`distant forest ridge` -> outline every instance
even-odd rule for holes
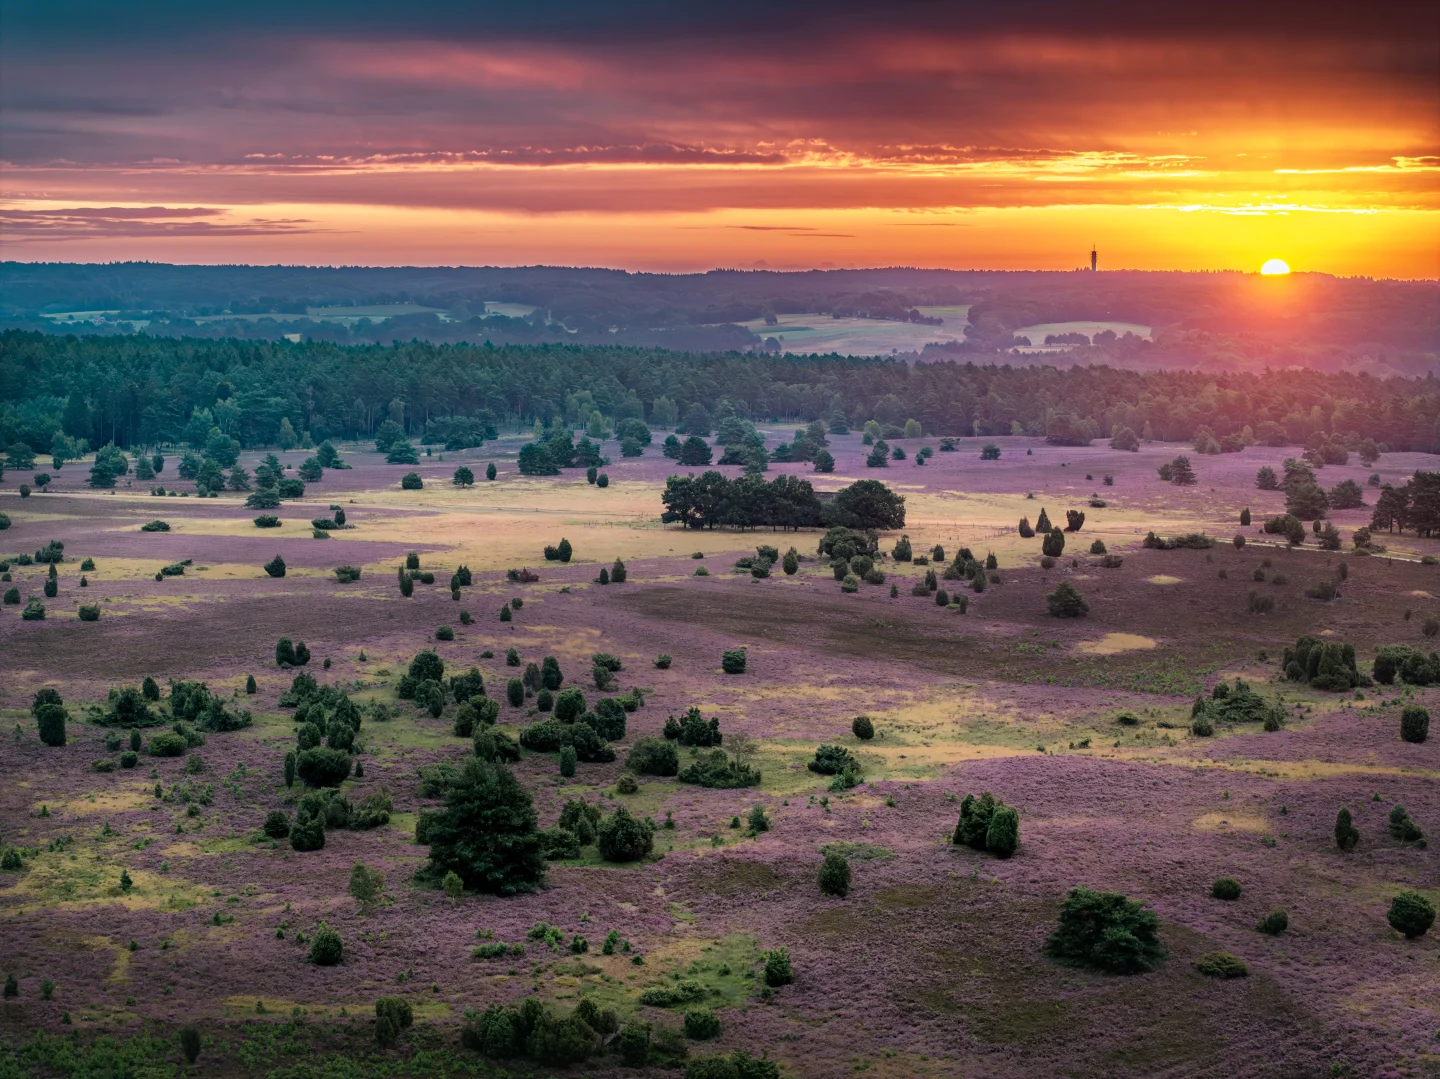
[[[1366,375],[1291,369],[1217,375],[1192,371],[1135,371],[1097,366],[1013,366],[945,361],[912,365],[892,358],[782,357],[753,353],[691,353],[649,348],[567,345],[510,346],[440,345],[415,341],[388,346],[115,336],[61,336],[12,330],[0,332],[0,446],[21,440],[40,453],[49,452],[57,436],[127,447],[203,439],[212,424],[247,447],[277,445],[287,430],[312,439],[369,437],[386,419],[398,421],[407,436],[432,440],[458,417],[483,417],[482,426],[584,425],[594,411],[612,421],[634,418],[668,428],[697,405],[712,415],[730,410],[753,421],[904,424],[914,418],[928,435],[1031,434],[1069,443],[1107,437],[1126,426],[1142,437],[1191,441],[1204,426],[1206,444],[1248,434],[1273,444],[1301,444],[1325,434],[1347,443],[1369,438],[1394,450],[1440,451],[1440,383],[1432,377],[1379,379]]]
[[[953,271],[901,268],[791,272],[726,270],[675,275],[564,267],[400,267],[182,266],[150,263],[44,264],[0,262],[0,327],[60,332],[47,315],[80,311],[113,312],[104,323],[65,328],[65,332],[124,334],[140,327],[152,335],[275,340],[288,334],[342,345],[416,339],[440,343],[511,344],[554,342],[648,346],[702,351],[764,349],[765,333],[738,324],[795,314],[922,322],[918,308],[969,305],[968,320],[955,320],[956,345],[930,345],[928,354],[997,353],[1013,348],[1015,329],[1076,321],[1126,322],[1155,327],[1155,341],[1082,346],[1079,362],[1106,362],[1135,367],[1192,366],[1220,369],[1296,363],[1338,370],[1368,358],[1372,369],[1422,374],[1440,351],[1440,282],[1382,281],[1299,274],[1282,279],[1235,273]],[[412,304],[410,311],[337,321],[313,317],[315,308],[362,308]],[[487,309],[487,303],[535,309],[524,316]]]

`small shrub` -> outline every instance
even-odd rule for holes
[[[1132,974],[1152,969],[1164,959],[1166,954],[1158,939],[1159,918],[1153,911],[1119,893],[1102,893],[1078,886],[1070,890],[1062,908],[1059,924],[1046,943],[1046,953],[1059,961],[1095,968],[1113,973]]]
[[[1062,581],[1053,592],[1047,594],[1046,599],[1048,609],[1053,616],[1067,618],[1081,617],[1089,613],[1089,604],[1076,588],[1068,581]]]
[[[1360,839],[1360,832],[1354,827],[1352,816],[1348,808],[1342,808],[1337,815],[1334,830],[1335,839],[1338,849],[1345,852],[1355,849]]]
[[[79,621],[92,622],[98,621],[100,616],[100,607],[97,605],[81,605],[77,611]]]
[[[1427,741],[1430,718],[1427,710],[1417,706],[1409,706],[1403,709],[1401,717],[1401,737],[1406,742],[1418,744]]]
[[[197,1028],[192,1025],[188,1025],[180,1029],[179,1036],[180,1046],[188,1064],[194,1065],[201,1051],[201,1038]]]
[[[721,1028],[720,1020],[710,1008],[697,1007],[687,1010],[684,1014],[684,1030],[687,1037],[693,1040],[709,1040],[719,1036]]]
[[[1395,896],[1387,914],[1387,920],[1393,929],[1401,933],[1408,939],[1417,939],[1425,934],[1434,923],[1436,914],[1433,904],[1423,894],[1413,891],[1404,891]]]
[[[724,673],[733,675],[745,673],[747,668],[747,650],[744,646],[737,649],[723,651],[721,665]]]
[[[794,979],[792,961],[787,949],[779,948],[761,953],[764,961],[763,978],[767,986],[775,988],[792,983]]]
[[[830,851],[825,854],[818,876],[820,890],[823,895],[842,898],[848,896],[851,880],[851,870],[847,859],[841,854],[835,851]]]
[[[1216,951],[1204,955],[1196,962],[1196,969],[1204,975],[1226,979],[1240,978],[1248,976],[1248,968],[1244,962],[1228,952]]]
[[[616,785],[616,790],[618,794],[629,795],[634,794],[638,792],[638,783],[635,776],[629,771],[621,773],[617,780]]]
[[[338,965],[343,959],[343,941],[337,932],[322,922],[312,939],[309,956],[312,963],[323,966]]]
[[[290,819],[286,813],[280,810],[270,811],[265,820],[262,829],[266,836],[273,839],[280,839],[287,838],[290,834],[291,828]]]
[[[1281,935],[1288,927],[1289,921],[1287,912],[1282,909],[1276,908],[1264,915],[1256,925],[1257,931],[1270,935]]]
[[[286,574],[286,565],[282,557],[278,553],[270,562],[265,564],[263,568],[268,575],[273,578],[283,578]]]
[[[1232,878],[1224,877],[1218,879],[1213,883],[1211,895],[1215,898],[1228,901],[1238,900],[1242,893],[1242,889],[1239,883]]]
[[[856,738],[865,741],[873,739],[875,734],[873,722],[868,716],[858,716],[852,722],[852,732]]]
[[[435,639],[442,641],[453,641],[455,637],[453,628],[448,626],[440,626],[435,632]]]
[[[623,805],[599,824],[597,839],[600,855],[608,861],[617,862],[637,861],[648,856],[653,848],[653,826],[649,821],[633,817]]]

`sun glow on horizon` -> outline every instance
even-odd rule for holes
[[[1291,268],[1284,260],[1277,258],[1272,258],[1263,263],[1260,273],[1266,276],[1287,275],[1291,273]]]

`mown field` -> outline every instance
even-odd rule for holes
[[[419,491],[369,446],[340,445],[349,470],[329,470],[262,530],[240,497],[154,497],[141,483],[93,493],[78,462],[23,500],[13,471],[0,488],[0,549],[19,594],[44,600],[43,621],[0,607],[0,841],[21,863],[0,873],[0,974],[15,980],[0,1004],[0,1075],[182,1075],[181,1027],[200,1032],[199,1070],[221,1076],[641,1075],[612,1050],[568,1066],[516,1056],[497,1062],[462,1044],[461,1031],[489,1006],[535,999],[560,1017],[584,1000],[650,1026],[655,1076],[721,1053],[767,1054],[786,1077],[1440,1076],[1440,931],[1407,940],[1386,922],[1393,896],[1411,889],[1440,904],[1436,848],[1391,837],[1388,816],[1400,804],[1423,831],[1440,831],[1440,738],[1403,742],[1399,714],[1435,692],[1399,682],[1332,693],[1284,678],[1280,659],[1302,634],[1353,646],[1362,673],[1385,644],[1430,648],[1425,621],[1440,616],[1440,540],[1382,535],[1387,552],[1357,556],[1349,541],[1370,510],[1336,511],[1346,550],[1290,549],[1258,528],[1285,496],[1254,489],[1255,471],[1296,451],[1259,447],[1193,460],[1196,486],[1162,484],[1155,468],[1186,447],[1146,443],[1137,454],[1004,437],[999,461],[980,460],[980,438],[914,465],[919,438],[887,470],[866,469],[859,435],[831,436],[835,473],[776,463],[826,492],[876,477],[904,496],[913,553],[946,552],[938,565],[878,560],[885,581],[846,594],[817,549],[820,532],[688,532],[659,523],[664,477],[680,470],[654,446],[630,460],[608,441],[605,489],[574,469],[549,479],[518,475],[513,435],[476,450],[421,456]],[[397,696],[397,682],[422,650],[435,650],[450,677],[477,668],[510,736],[541,719],[535,694],[509,704],[506,683],[548,655],[587,699],[641,692],[612,762],[581,762],[564,777],[557,753],[523,750],[512,767],[548,830],[571,798],[656,822],[650,855],[609,863],[593,843],[549,863],[543,887],[512,897],[444,890],[428,879],[416,821],[440,804],[420,770],[474,758],[452,698],[434,715]],[[307,643],[306,674],[347,694],[362,712],[347,800],[389,795],[386,824],[327,830],[323,850],[303,851],[261,829],[276,810],[295,818],[305,787],[285,785],[284,756],[297,747],[294,709],[281,701],[298,671],[276,666],[278,638]],[[168,681],[196,680],[253,721],[172,756],[117,766],[129,744],[103,723],[110,692],[149,677],[169,708]],[[1127,976],[1059,964],[1045,953],[1068,889],[1122,892],[1156,912],[1165,961]],[[692,707],[718,720],[728,747],[751,740],[759,786],[720,790],[648,774],[624,794],[628,749]],[[1020,845],[1009,859],[950,842],[964,796],[987,791],[1019,812]],[[1194,700],[1239,677],[1285,716],[1276,730],[1221,721],[1203,738],[1190,726]],[[965,613],[913,588],[966,547],[998,564],[984,591],[941,580],[967,601]],[[1049,569],[1015,524],[1083,508],[1086,522]],[[1374,467],[1326,466],[1320,480],[1398,483],[1433,457],[1386,453]],[[850,751],[862,781],[846,790],[806,766],[822,743]],[[69,712],[65,746],[44,745],[30,705],[48,687]],[[761,545],[798,551],[798,571],[755,577],[733,565]],[[388,1046],[377,1045],[376,998],[405,997],[415,1020]],[[817,878],[826,850],[845,854],[852,874],[847,896],[822,895]],[[48,566],[15,560],[56,540],[65,545],[54,598],[42,596]],[[1216,536],[1211,549],[1143,549],[1147,531]],[[1088,602],[1084,618],[1052,617],[1045,598],[1066,581]],[[1248,977],[1206,977],[1196,961],[1218,950],[1241,959]],[[380,895],[365,903],[348,893],[357,862],[384,876]],[[310,961],[321,922],[344,941],[339,964]],[[435,579],[402,596],[396,572],[411,552]],[[794,982],[767,987],[765,955],[785,948]],[[718,1036],[686,1037],[685,1011],[713,1011]],[[591,656],[617,657],[614,689],[597,690]],[[1352,812],[1359,846],[1336,848],[1339,809]],[[317,540],[311,522],[344,508],[347,526]],[[1289,915],[1283,934],[1259,933],[1256,922],[1278,907]],[[744,674],[722,672],[722,653],[745,647]],[[1339,578],[1339,598],[1321,603],[1305,590]],[[1218,877],[1241,883],[1238,900],[1211,897]],[[542,558],[563,536],[574,548],[568,564]],[[1096,538],[1123,561],[1112,569],[1089,551]],[[449,482],[458,464],[475,470],[473,488]],[[455,600],[448,583],[462,564],[472,573]],[[1250,614],[1252,592],[1274,600],[1271,613]],[[859,715],[872,718],[872,740],[851,733]],[[619,558],[626,580],[599,584]],[[758,804],[770,828],[746,828]],[[278,553],[285,577],[262,570]],[[902,533],[879,537],[888,557]]]

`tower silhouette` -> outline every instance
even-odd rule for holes
[[[1092,272],[1097,272],[1097,261],[1098,257],[1096,247],[1093,243],[1090,258],[1090,268]]]

